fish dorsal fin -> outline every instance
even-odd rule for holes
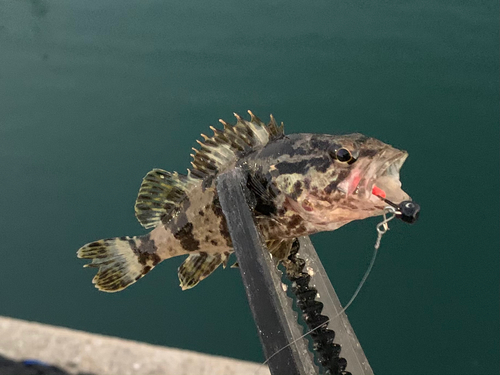
[[[187,195],[187,190],[191,179],[187,176],[181,175],[176,172],[171,173],[161,169],[154,169],[145,176],[141,185],[135,205],[135,215],[144,228],[151,228],[155,227],[162,221],[167,222]]]
[[[278,125],[271,114],[269,124],[265,124],[250,111],[248,111],[251,117],[250,121],[244,120],[241,116],[234,114],[237,120],[236,124],[233,126],[222,120],[219,120],[225,129],[221,130],[210,127],[214,133],[213,137],[209,137],[203,134],[204,142],[198,141],[201,149],[193,149],[196,153],[191,155],[193,157],[192,166],[190,170],[190,176],[201,179],[204,179],[209,176],[215,176],[229,167],[239,158],[250,152],[261,149],[269,142],[284,136],[284,124]]]
[[[192,254],[188,256],[178,269],[178,276],[182,290],[190,289],[197,285],[202,280],[207,277],[220,266],[221,263],[227,264],[227,258],[228,254],[225,253],[209,254],[205,252],[201,252],[197,254]]]

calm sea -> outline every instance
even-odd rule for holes
[[[182,258],[166,261],[137,284],[118,294],[100,293],[91,286],[92,273],[74,254],[81,245],[100,238],[144,233],[134,216],[133,205],[143,176],[154,167],[185,172],[195,140],[220,118],[231,120],[233,111],[244,114],[248,108],[264,119],[271,113],[286,125],[286,132],[346,133],[357,131],[410,151],[401,176],[405,190],[423,207],[420,221],[412,227],[396,221],[383,240],[379,258],[363,290],[347,313],[376,374],[497,374],[499,370],[499,156],[498,1],[430,1],[426,0],[283,1],[53,0],[0,0],[0,314],[158,344],[256,361],[264,361],[238,269],[219,270],[192,290],[180,292],[176,272]],[[315,235],[312,239],[342,301],[346,304],[367,267],[375,240],[377,219],[353,223],[335,232]]]

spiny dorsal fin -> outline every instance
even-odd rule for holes
[[[229,166],[239,158],[250,152],[263,148],[269,142],[284,136],[284,127],[282,123],[279,127],[271,114],[269,125],[265,124],[250,111],[248,111],[251,117],[251,121],[247,121],[237,114],[234,114],[237,120],[236,124],[232,126],[223,120],[219,120],[223,126],[223,131],[210,126],[214,133],[213,137],[209,137],[203,134],[204,142],[198,141],[200,149],[193,149],[195,153],[191,155],[193,157],[192,166],[190,170],[190,176],[197,178],[203,179],[209,176],[214,176]]]
[[[181,265],[178,270],[178,276],[182,290],[190,289],[197,285],[202,280],[207,277],[217,268],[223,263],[227,264],[227,257],[226,253],[220,254],[209,254],[205,252],[199,252],[201,253],[189,255]]]
[[[189,177],[181,175],[176,172],[172,173],[159,169],[154,169],[145,176],[141,185],[135,205],[135,215],[143,227],[148,228],[152,228],[157,226],[161,220],[168,221],[168,217],[164,218],[166,216],[171,216],[179,205],[186,196],[186,191],[190,181]]]

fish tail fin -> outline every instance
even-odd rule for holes
[[[153,241],[147,235],[140,237],[120,237],[100,240],[89,243],[78,250],[77,254],[78,258],[91,259],[91,263],[84,265],[84,267],[91,267],[98,268],[98,272],[94,277],[92,281],[96,288],[102,291],[109,292],[116,292],[121,290],[134,283],[146,274],[162,260],[156,252],[156,248]]]

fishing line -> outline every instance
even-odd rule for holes
[[[328,320],[322,324],[310,330],[277,351],[268,358],[262,365],[266,365],[272,358],[284,350],[318,329],[322,327],[326,327],[328,323],[335,319],[347,310],[347,309],[354,301],[367,279],[374,265],[379,249],[382,236],[389,230],[388,223],[397,216],[397,210],[392,206],[385,206],[383,214],[384,220],[377,224],[376,229],[378,234],[376,242],[374,246],[374,251],[368,267],[358,286],[347,304],[332,318],[328,318]],[[257,374],[258,370],[254,373]]]

